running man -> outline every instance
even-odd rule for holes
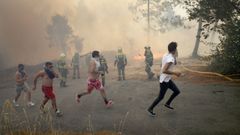
[[[101,72],[99,70],[100,66],[100,62],[99,60],[100,56],[99,51],[93,51],[92,53],[92,57],[89,65],[88,74],[88,78],[87,82],[88,86],[87,91],[76,95],[76,99],[78,103],[80,102],[80,98],[83,96],[90,94],[93,90],[94,88],[99,91],[104,101],[106,106],[109,107],[113,104],[112,100],[108,100],[106,96],[106,94],[104,88],[99,79],[99,77],[101,74]]]
[[[50,62],[46,62],[45,65],[44,69],[38,73],[37,74],[34,79],[34,83],[33,90],[36,90],[37,81],[41,76],[42,80],[42,91],[45,97],[44,98],[40,107],[40,109],[43,113],[44,111],[44,107],[46,103],[50,100],[52,101],[52,106],[57,116],[61,116],[62,114],[58,108],[57,107],[56,102],[56,98],[54,93],[53,92],[53,80],[54,78],[58,78],[58,74],[53,70],[53,64]]]
[[[25,71],[24,69],[24,65],[23,64],[19,64],[18,66],[18,70],[16,72],[15,76],[16,86],[16,90],[17,94],[13,100],[13,104],[17,107],[20,105],[17,102],[17,101],[19,98],[23,90],[26,93],[28,102],[27,104],[28,106],[32,106],[36,105],[31,101],[31,94],[29,86],[26,81],[28,80],[28,76]]]
[[[160,76],[160,80],[159,78],[160,84],[160,92],[158,96],[152,104],[148,109],[148,113],[152,116],[156,116],[156,113],[153,112],[154,107],[163,99],[166,92],[168,88],[172,90],[173,92],[173,93],[168,100],[164,106],[170,109],[175,109],[169,105],[171,104],[171,103],[176,96],[180,94],[180,92],[178,88],[175,84],[171,79],[172,75],[176,75],[178,78],[181,74],[182,73],[172,71],[172,68],[177,64],[176,60],[177,50],[177,44],[176,42],[172,42],[168,45],[168,49],[169,53],[165,54],[162,59],[162,66]]]

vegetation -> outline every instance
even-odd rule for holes
[[[185,0],[186,7],[189,14],[189,19],[192,20],[198,20],[196,21],[202,20],[203,26],[202,34],[204,38],[208,38],[209,33],[213,31],[217,32],[220,34],[219,38],[221,42],[217,46],[215,50],[213,51],[213,55],[211,56],[210,69],[221,73],[228,74],[240,73],[240,0]]]
[[[30,120],[30,119],[25,109],[23,109],[23,111],[25,118],[21,119],[18,115],[19,112],[16,112],[16,111],[10,101],[11,100],[7,100],[1,109],[0,122],[0,134],[3,135],[121,135],[123,126],[119,127],[119,129],[121,130],[112,132],[113,131],[101,131],[97,132],[93,131],[93,129],[90,119],[89,121],[89,125],[87,131],[89,132],[76,133],[78,132],[70,132],[58,130],[54,128],[53,119],[51,114],[50,111],[46,111],[48,113],[37,116],[35,120]]]

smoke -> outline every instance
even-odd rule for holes
[[[59,51],[57,48],[49,48],[48,44],[50,44],[46,38],[46,27],[51,17],[52,16],[58,13],[62,14],[62,13],[66,12],[64,10],[71,7],[70,2],[65,2],[58,0],[50,0],[52,1],[44,0],[40,1],[34,0],[20,0],[22,1],[14,0],[0,0],[0,42],[1,68],[12,66],[14,66],[18,63],[35,64],[48,60],[52,60],[58,55]]]
[[[73,35],[65,44],[70,47],[69,56],[71,57],[74,51],[81,51],[84,53],[91,51],[95,49],[102,51],[106,51],[117,50],[118,47],[122,47],[125,53],[135,55],[133,54],[143,53],[143,48],[147,43],[147,34],[144,30],[147,22],[138,23],[133,20],[133,15],[131,11],[129,11],[129,4],[136,0],[123,0],[119,1],[109,0],[50,0],[20,0],[0,0],[0,64],[4,67],[14,66],[18,63],[34,64],[58,58],[63,49],[57,45],[49,46],[53,41],[49,39],[49,35],[47,29],[53,23],[52,18],[57,15],[64,17],[68,23],[67,25],[72,29],[71,35]],[[150,43],[152,50],[163,52],[166,52],[166,47],[169,42],[174,41],[178,42],[184,56],[191,54],[194,43],[196,30],[195,28],[190,30],[180,29],[162,34],[157,32],[151,32]]]

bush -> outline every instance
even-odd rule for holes
[[[210,64],[210,68],[215,71],[225,74],[233,74],[240,73],[240,21],[239,19],[235,19],[235,20],[225,24],[221,26],[222,32],[221,30],[222,35],[221,42],[218,46],[215,53],[213,54],[211,63]]]

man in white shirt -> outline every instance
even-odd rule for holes
[[[182,73],[172,71],[172,68],[177,64],[176,60],[177,50],[177,43],[175,42],[171,42],[168,46],[168,50],[169,52],[163,56],[162,60],[162,64],[160,76],[159,80],[160,84],[160,92],[158,96],[152,104],[148,109],[148,113],[152,116],[156,116],[156,113],[153,112],[154,107],[163,99],[166,92],[168,88],[172,90],[173,92],[173,93],[168,100],[164,106],[170,109],[175,109],[169,105],[171,104],[171,103],[176,96],[180,94],[180,92],[178,88],[172,80],[171,81],[172,75],[176,75],[178,78],[181,74]]]

